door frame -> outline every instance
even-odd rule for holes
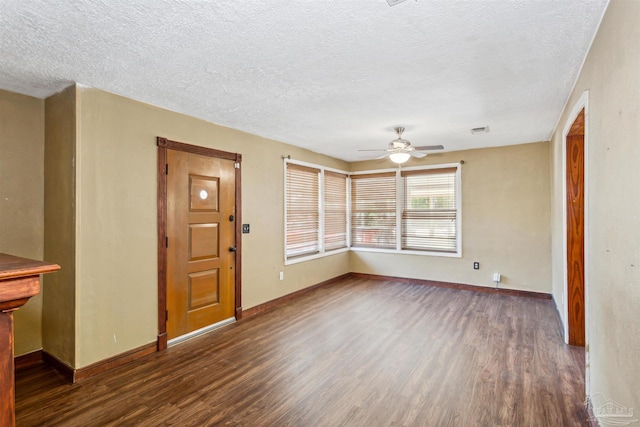
[[[157,137],[158,154],[157,159],[157,181],[158,185],[157,200],[158,248],[158,325],[157,351],[167,349],[166,314],[167,280],[167,249],[166,245],[167,229],[167,150],[173,150],[235,161],[235,240],[236,245],[235,260],[235,319],[242,319],[241,291],[242,287],[242,265],[241,261],[242,247],[241,167],[242,155],[238,153],[234,153],[173,141],[163,137]]]
[[[588,171],[589,165],[589,91],[585,90],[573,107],[568,117],[563,130],[561,143],[562,147],[562,214],[563,268],[563,286],[562,290],[564,338],[565,343],[569,344],[569,320],[568,313],[569,309],[568,286],[568,260],[567,251],[568,247],[567,236],[568,225],[567,220],[567,155],[566,151],[567,139],[572,126],[582,109],[584,109],[584,140],[583,144],[584,154],[584,259],[584,296],[585,362],[585,387],[588,396],[590,391],[589,368],[589,320],[590,316],[589,303],[589,247],[589,175]]]

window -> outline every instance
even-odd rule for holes
[[[285,159],[285,264],[293,263],[351,249],[355,250],[451,256],[461,256],[461,222],[460,165],[456,164],[377,171],[364,171],[351,174],[307,163]]]
[[[461,256],[460,223],[460,199],[459,164],[451,164],[433,167],[409,168],[395,171],[371,173],[359,172],[351,176],[351,247],[355,250],[363,250],[448,256]]]
[[[355,247],[396,249],[396,175],[394,171],[387,173],[352,175],[351,180],[351,246]]]
[[[456,168],[436,169],[405,171],[401,172],[403,192],[402,215],[402,236],[401,249],[406,250],[416,250],[457,253],[457,227]]]
[[[328,169],[320,166],[287,160],[285,164],[285,263],[291,263],[316,257],[341,250],[348,250],[348,173]]]
[[[319,240],[320,223],[319,202],[319,178],[320,170],[286,162],[286,199],[285,203],[286,215],[286,226],[285,249],[287,259],[318,253],[320,249]]]
[[[348,243],[347,230],[347,175],[335,172],[325,171],[324,174],[324,251],[330,251],[347,247]]]

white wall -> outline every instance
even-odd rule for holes
[[[552,266],[553,294],[556,301],[562,305],[565,287],[563,263],[563,184],[562,166],[563,128],[573,119],[570,115],[583,93],[588,90],[588,114],[586,120],[587,143],[586,162],[587,214],[586,283],[587,374],[590,394],[596,396],[594,403],[603,396],[635,411],[635,419],[640,418],[640,309],[640,22],[640,2],[633,0],[613,0],[609,5],[573,91],[552,138]]]

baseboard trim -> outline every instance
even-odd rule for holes
[[[38,350],[21,355],[14,358],[14,368],[17,372],[17,370],[23,369],[37,365],[43,362],[43,353],[42,349]]]
[[[156,352],[157,350],[157,342],[152,342],[150,343],[128,351],[100,361],[82,368],[75,369],[74,382],[88,378],[109,370],[126,364],[130,362]]]
[[[555,308],[557,323],[559,334],[562,340],[565,344],[568,344],[568,342],[565,335],[565,331],[564,326],[560,312],[560,308],[557,303],[556,299],[555,299],[552,294],[552,298],[551,298]]]
[[[351,277],[364,279],[410,283],[445,288],[461,290],[465,290],[486,293],[497,294],[523,297],[541,299],[552,299],[551,294],[528,291],[509,289],[478,286],[463,284],[435,281],[422,279],[406,278],[390,276],[378,275],[359,273],[351,273]]]
[[[589,426],[592,427],[600,427],[600,424],[593,410],[593,404],[590,396],[587,396],[585,405],[587,410],[588,414],[589,417],[587,421]]]
[[[128,363],[148,355],[157,351],[157,343],[153,342],[148,344],[117,355],[100,361],[82,368],[74,369],[54,356],[42,350],[42,359],[44,363],[52,367],[65,377],[69,382],[74,383],[78,381],[92,377],[101,373]]]
[[[167,349],[168,347],[168,338],[166,332],[165,333],[159,334],[157,338],[157,351],[161,351]]]
[[[75,382],[74,379],[75,373],[74,369],[54,356],[43,350],[42,355],[44,363],[49,366],[53,368],[57,371],[63,376],[71,383]]]
[[[242,319],[244,319],[275,308],[289,301],[299,298],[309,292],[318,288],[329,285],[344,279],[351,277],[351,273],[347,273],[299,290],[275,299],[266,302],[242,311]]]

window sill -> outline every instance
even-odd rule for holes
[[[461,258],[462,256],[461,252],[455,253],[443,252],[425,251],[405,250],[385,249],[373,248],[351,247],[352,248],[347,247],[323,253],[319,253],[315,254],[292,259],[285,261],[284,265],[290,265],[321,258],[350,251],[359,252],[381,253],[407,255],[432,256],[440,257]]]
[[[322,258],[333,255],[346,252],[351,249],[347,247],[344,248],[333,250],[322,253],[318,253],[306,256],[303,256],[286,260],[285,261],[284,265],[290,265],[311,260]]]
[[[388,254],[414,255],[427,256],[448,257],[461,258],[462,256],[461,252],[452,253],[448,252],[425,251],[407,250],[385,249],[373,248],[351,247],[350,250],[357,252],[387,253]]]

